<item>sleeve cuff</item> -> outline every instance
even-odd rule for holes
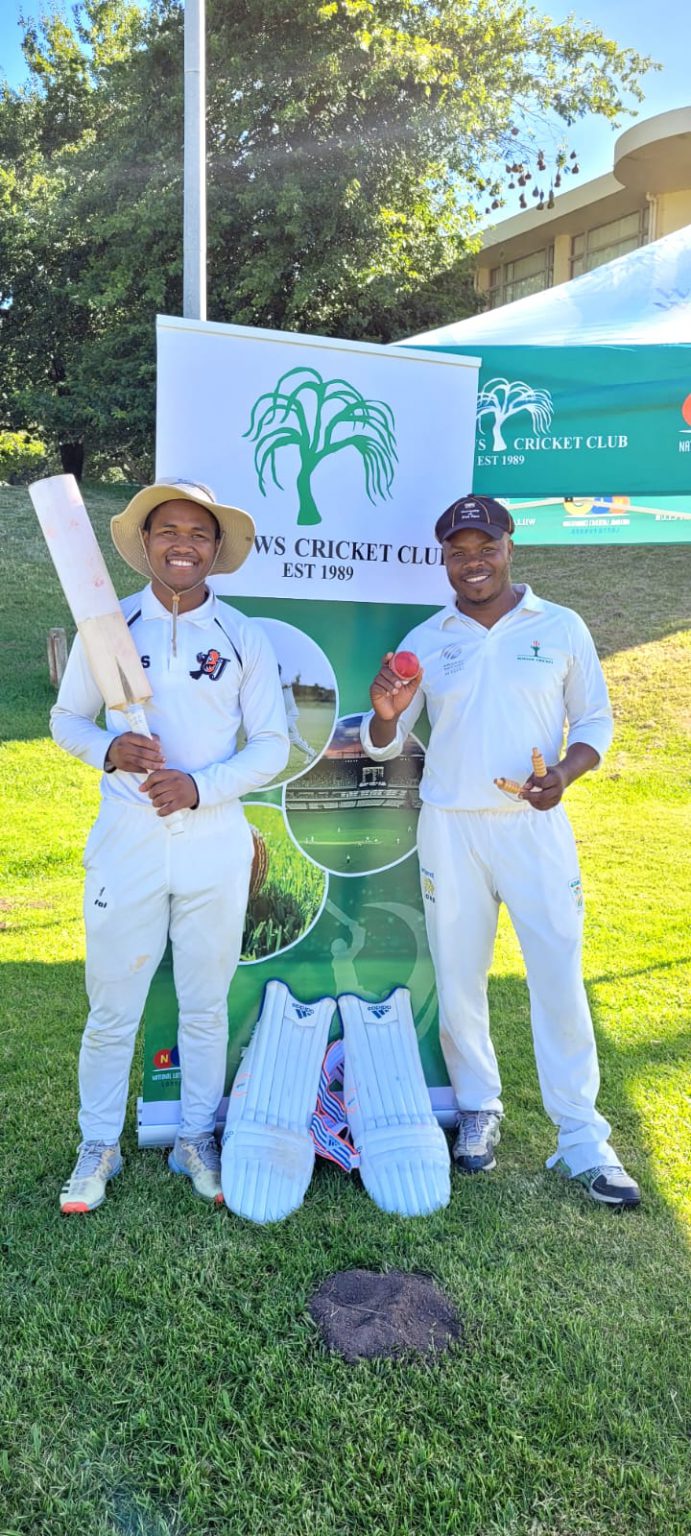
[[[362,746],[367,755],[375,761],[386,761],[396,757],[402,752],[403,743],[400,722],[397,722],[395,738],[385,747],[376,746],[372,741],[370,730],[371,722],[374,716],[373,710],[368,715],[364,716],[361,724],[360,737]]]
[[[599,755],[599,761],[593,771],[598,771],[611,744],[612,738],[611,732],[594,727],[589,729],[576,729],[568,734],[567,741],[567,748],[577,744],[583,744],[592,748]]]

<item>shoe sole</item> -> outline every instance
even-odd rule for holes
[[[616,1210],[636,1209],[641,1203],[641,1195],[631,1198],[621,1197],[610,1197],[588,1189],[584,1189],[584,1193],[595,1203],[601,1204]]]
[[[497,1165],[495,1157],[491,1162],[476,1168],[466,1168],[458,1161],[454,1160],[454,1166],[457,1172],[471,1176],[483,1173],[488,1173],[494,1170]]]
[[[171,1152],[168,1158],[168,1167],[173,1173],[187,1178],[191,1184],[194,1195],[205,1203],[218,1207],[223,1206],[225,1203],[222,1192],[213,1197],[209,1197],[202,1194],[195,1186],[192,1175],[175,1161]]]

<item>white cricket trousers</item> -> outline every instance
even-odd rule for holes
[[[535,1055],[544,1107],[558,1130],[557,1152],[546,1161],[549,1168],[562,1157],[574,1175],[596,1165],[610,1166],[618,1160],[608,1141],[611,1127],[596,1108],[599,1072],[594,1033],[581,970],[583,907],[577,852],[571,827],[561,805],[550,811],[445,811],[423,804],[418,825],[418,849],[428,937],[436,974],[440,1019],[440,1041],[452,1084],[460,1109],[502,1111],[499,1070],[489,1031],[487,975],[492,959],[500,903],[504,901],[518,937],[526,967]]]
[[[86,983],[90,1006],[79,1057],[80,1125],[83,1139],[115,1144],[123,1127],[134,1044],[149,988],[170,936],[179,1013],[178,1038],[181,1072],[181,1136],[198,1137],[213,1130],[224,1085],[228,1033],[227,992],[239,959],[253,853],[253,837],[238,801],[182,813],[183,831],[174,835],[164,820],[148,810],[105,801],[88,839],[84,856],[85,871]]]

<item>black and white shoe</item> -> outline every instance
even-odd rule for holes
[[[632,1209],[641,1204],[641,1195],[638,1185],[626,1172],[621,1165],[597,1166],[573,1176],[564,1161],[561,1158],[555,1169],[573,1182],[581,1184],[594,1201],[618,1210]]]

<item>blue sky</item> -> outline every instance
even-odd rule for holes
[[[682,0],[649,0],[567,0],[549,5],[537,0],[537,8],[560,21],[573,11],[580,20],[590,21],[616,40],[634,47],[644,54],[652,54],[663,66],[662,72],[649,74],[645,83],[646,99],[639,110],[640,117],[647,117],[666,110],[691,103],[691,84],[688,65],[689,13]],[[579,182],[612,170],[613,144],[616,134],[605,122],[594,119],[576,125],[570,138],[578,152],[581,174]],[[12,85],[20,84],[26,72],[19,44],[18,14],[21,8],[30,14],[41,10],[40,0],[0,0],[0,68]],[[621,128],[629,126],[633,119],[625,119]]]

